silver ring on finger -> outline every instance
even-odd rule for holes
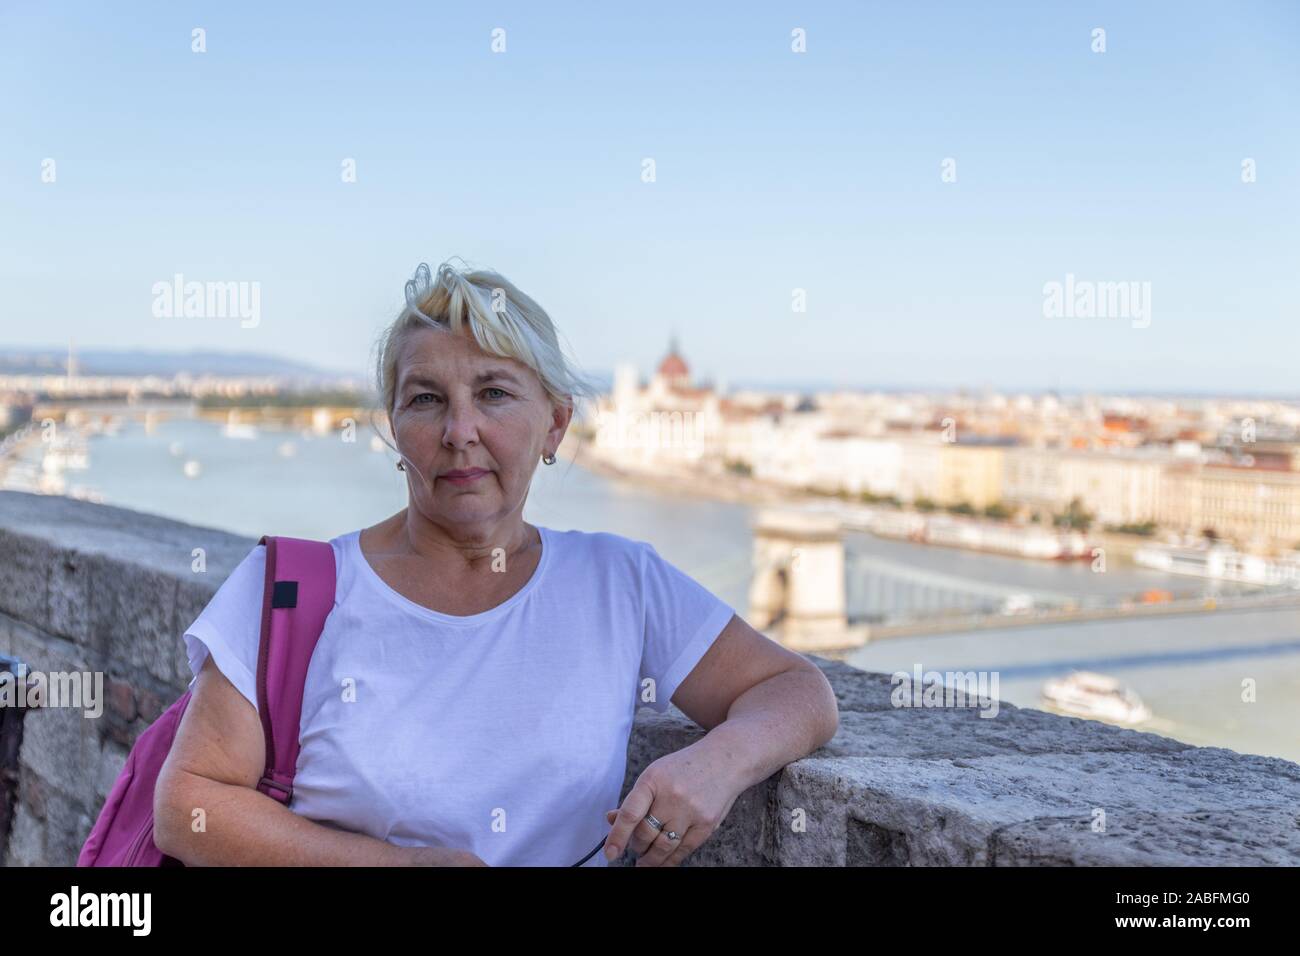
[[[679,836],[675,830],[670,830],[665,834],[668,839],[674,841],[678,840]]]
[[[660,821],[651,814],[647,814],[644,819],[654,830],[661,831],[663,827],[662,821]]]

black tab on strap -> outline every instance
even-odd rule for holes
[[[276,581],[275,580],[271,608],[296,608],[298,582],[293,580]]]

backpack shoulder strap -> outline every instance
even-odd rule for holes
[[[325,621],[335,602],[336,571],[333,547],[329,542],[274,536],[263,536],[258,543],[266,547],[266,567],[257,676],[258,706],[266,741],[266,769],[257,789],[287,805],[291,800],[299,746],[299,732],[303,692],[307,669]]]

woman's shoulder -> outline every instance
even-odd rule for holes
[[[299,539],[319,544],[329,544],[334,554],[336,570],[342,566],[350,547],[359,536],[361,529],[355,529],[329,538],[307,538]],[[250,572],[256,570],[264,573],[267,551],[259,540],[250,550],[239,565]],[[293,536],[272,536],[276,537],[295,537]]]
[[[253,594],[260,595],[264,589],[268,554],[267,548],[259,541],[252,545],[230,573],[224,586],[226,590],[246,596]],[[330,538],[304,538],[300,540],[329,545],[333,552],[336,581],[336,586],[344,581],[349,565],[349,550],[359,533],[359,528]],[[295,537],[291,536],[270,536],[275,537]]]
[[[331,545],[337,557],[343,556],[353,544],[358,541],[360,534],[363,529],[358,528],[327,539],[327,543]]]
[[[247,551],[236,562],[223,580],[223,586],[231,590],[257,582],[259,587],[264,578],[266,558],[266,549],[258,542],[251,545]]]
[[[625,565],[633,568],[640,562],[645,548],[649,547],[648,542],[611,532],[603,531],[561,530],[548,527],[544,529],[548,543],[555,545],[556,558],[609,566]]]

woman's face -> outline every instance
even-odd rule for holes
[[[397,363],[397,381],[390,418],[397,447],[403,456],[412,503],[431,521],[439,525],[488,532],[505,517],[522,508],[534,470],[544,452],[556,450],[573,413],[569,407],[552,403],[535,372],[523,363],[482,352],[466,324],[459,334],[428,329],[412,330],[405,335]],[[448,472],[483,470],[484,475],[458,482]]]

